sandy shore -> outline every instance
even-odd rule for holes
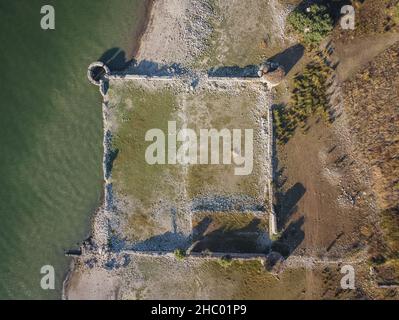
[[[151,19],[151,15],[153,6],[155,0],[146,0],[145,5],[144,3],[145,9],[145,11],[143,16],[142,21],[139,21],[140,26],[135,32],[134,37],[135,41],[132,44],[131,58],[136,58],[142,42],[143,37],[147,29]]]
[[[212,30],[209,24],[209,19],[214,13],[207,1],[203,0],[190,1],[172,0],[165,1],[161,0],[153,3],[146,31],[143,35],[140,46],[136,56],[137,62],[148,61],[152,63],[167,64],[187,64],[192,59],[200,55],[205,49],[205,40],[210,34]]]

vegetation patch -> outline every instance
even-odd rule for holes
[[[399,165],[397,156],[399,151],[399,142],[398,138],[399,126],[398,97],[399,71],[399,45],[395,44],[376,57],[371,63],[343,84],[343,96],[345,100],[345,110],[349,125],[351,136],[355,142],[354,154],[369,165],[374,191],[378,205],[382,210],[380,217],[380,223],[371,242],[370,260],[376,272],[376,279],[379,284],[386,285],[397,284],[393,279],[398,279],[399,271],[399,210],[398,206],[399,192],[397,187],[398,181]]]
[[[393,22],[397,25],[399,25],[399,1],[392,9],[392,14]]]
[[[329,110],[329,98],[327,92],[329,85],[329,81],[332,71],[326,58],[322,53],[318,53],[315,57],[313,61],[308,64],[304,69],[303,73],[298,75],[294,79],[294,89],[292,94],[290,103],[286,106],[280,105],[274,108],[273,113],[275,130],[277,138],[280,143],[286,143],[294,133],[296,128],[299,126],[305,130],[307,129],[307,123],[309,116],[315,115],[327,122],[331,121]]]
[[[173,199],[177,197],[175,193],[176,191],[174,187],[165,188],[165,186],[159,187],[160,177],[170,176],[174,178],[179,176],[176,166],[168,165],[149,165],[145,160],[145,152],[148,145],[144,138],[147,131],[153,128],[159,128],[167,133],[167,121],[172,120],[176,117],[174,113],[177,106],[177,102],[173,92],[169,89],[164,89],[154,92],[142,89],[139,85],[133,83],[128,85],[115,86],[110,105],[117,127],[113,132],[112,146],[114,150],[119,150],[118,154],[113,164],[112,177],[116,190],[121,193],[133,196],[147,206],[151,205],[157,197],[161,194]]]
[[[384,263],[375,267],[374,270],[376,274],[376,280],[379,285],[391,286],[389,285],[395,286],[399,285],[399,259],[391,259]]]
[[[259,93],[248,87],[246,89],[240,88],[240,95],[232,94],[228,91],[221,89],[200,92],[199,90],[193,95],[187,96],[185,100],[185,110],[189,116],[187,120],[187,127],[193,129],[200,137],[200,130],[204,128],[213,128],[219,131],[225,128],[229,130],[238,129],[242,129],[242,136],[244,136],[245,129],[253,129],[255,138],[262,130],[257,122],[258,112],[261,107],[258,102],[259,97]],[[187,178],[187,193],[191,201],[212,195],[227,197],[231,197],[245,195],[258,199],[263,202],[264,194],[264,190],[260,186],[264,177],[260,164],[260,160],[263,155],[264,146],[260,144],[264,142],[255,139],[253,169],[250,174],[239,176],[234,174],[235,166],[221,163],[210,166],[198,164],[191,165],[188,169]],[[220,159],[222,159],[222,148],[220,148]],[[243,141],[243,151],[245,152],[244,138]]]
[[[231,257],[232,256],[227,255],[225,256],[224,256],[218,260],[218,262],[221,266],[226,268],[227,267],[231,266],[232,265],[232,261],[233,261]]]
[[[350,133],[356,142],[355,153],[370,165],[373,184],[379,207],[384,210],[397,207],[399,200],[399,163],[398,159],[399,149],[399,110],[398,106],[399,94],[397,89],[399,85],[399,44],[397,43],[379,55],[364,69],[351,79],[346,82],[343,87],[343,96],[345,100],[345,109],[349,122]]]
[[[180,261],[184,259],[186,256],[186,251],[182,249],[177,249],[174,251],[174,255],[176,259]]]
[[[388,251],[389,256],[393,258],[399,258],[399,208],[392,208],[386,210],[382,212],[382,219],[381,226],[384,232],[384,236]]]
[[[297,34],[299,34],[304,44],[310,47],[314,47],[320,44],[323,39],[332,31],[333,27],[333,20],[326,6],[314,4],[304,9],[299,7],[290,14],[288,18],[288,21],[290,25]]]

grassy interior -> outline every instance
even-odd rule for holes
[[[128,201],[128,206],[124,209],[127,214],[127,223],[124,227],[123,233],[128,239],[137,240],[144,240],[156,235],[170,231],[173,222],[178,225],[180,219],[183,224],[187,222],[184,215],[178,207],[182,196],[181,191],[177,186],[177,182],[182,180],[182,171],[180,165],[157,164],[151,165],[146,162],[145,157],[146,148],[152,143],[145,141],[145,134],[149,129],[158,128],[167,133],[168,119],[177,121],[176,112],[178,105],[175,95],[170,88],[154,91],[144,89],[133,82],[128,85],[115,85],[110,94],[111,99],[110,108],[115,123],[112,142],[113,149],[119,151],[113,164],[112,175],[112,181],[115,193],[119,199],[124,199]]]
[[[225,128],[230,130],[235,129],[242,129],[242,137],[241,144],[242,150],[245,150],[244,139],[244,129],[253,129],[255,135],[260,129],[253,113],[254,106],[256,105],[256,95],[253,93],[247,93],[243,92],[236,96],[222,92],[213,91],[196,94],[188,99],[186,109],[189,115],[188,127],[194,129],[199,137],[199,130],[203,128],[214,128],[218,130]],[[246,176],[239,176],[234,174],[235,165],[225,165],[221,164],[215,165],[194,165],[190,166],[188,174],[188,196],[193,199],[211,194],[215,195],[247,195],[258,199],[263,197],[262,189],[260,186],[260,168],[257,160],[260,153],[260,146],[257,145],[255,140],[254,151],[254,167],[252,173]],[[220,148],[220,160],[222,157],[222,148]],[[210,159],[210,152],[207,157]]]
[[[137,287],[126,286],[126,298],[131,294],[143,293],[143,298],[167,298],[171,291],[180,299],[185,299],[192,297],[199,299],[299,299],[305,298],[306,280],[304,268],[288,269],[277,278],[266,270],[259,260],[233,261],[227,265],[222,264],[217,260],[185,261],[170,263],[169,259],[151,259],[141,256],[137,261],[137,266],[144,280]]]
[[[206,85],[194,92],[186,92],[184,88],[174,84],[170,85],[156,84],[154,88],[136,81],[124,82],[111,82],[109,107],[112,136],[112,147],[117,153],[112,169],[112,180],[115,199],[123,204],[118,207],[123,212],[122,227],[122,235],[128,240],[135,242],[166,234],[183,232],[187,237],[191,232],[191,218],[190,211],[196,206],[216,206],[225,201],[234,205],[243,207],[247,204],[260,210],[265,207],[265,180],[261,161],[264,150],[263,146],[267,143],[256,138],[262,129],[259,125],[257,107],[258,92],[245,88],[237,90],[217,90]],[[210,164],[206,165],[194,164],[188,166],[167,164],[149,165],[145,159],[145,151],[152,142],[144,141],[145,134],[150,129],[157,128],[162,130],[167,137],[168,129],[168,121],[177,121],[177,132],[183,127],[193,129],[197,135],[198,163],[199,161],[199,143],[200,129],[237,129],[241,129],[241,149],[245,151],[244,129],[254,129],[254,145],[253,170],[251,174],[240,176],[234,174],[235,164]],[[246,247],[251,252],[250,246],[256,246],[256,236],[248,241],[234,232],[224,235],[230,237],[234,243],[247,242]],[[247,219],[246,224],[250,224],[250,219],[240,212],[241,218],[226,215],[224,218],[229,226],[233,227],[241,219]],[[220,161],[222,161],[222,139],[220,139]],[[177,150],[182,145],[178,141]],[[207,155],[210,161],[210,149]]]

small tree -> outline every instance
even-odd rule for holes
[[[227,255],[225,256],[224,256],[219,259],[219,263],[221,266],[226,268],[227,267],[231,265],[232,264],[232,260],[231,256]]]
[[[185,250],[181,249],[176,249],[174,252],[174,254],[176,258],[176,259],[181,261],[182,260],[186,257],[186,253]]]
[[[289,15],[288,20],[289,23],[296,32],[302,36],[303,42],[307,45],[312,46],[316,46],[330,33],[333,28],[333,21],[330,15],[326,6],[314,4],[304,10],[302,9],[296,9]]]

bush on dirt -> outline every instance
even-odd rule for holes
[[[232,260],[231,256],[227,255],[225,256],[224,256],[218,260],[219,264],[223,267],[227,267],[231,265],[232,264]]]
[[[384,232],[384,236],[387,247],[388,255],[390,258],[394,258],[399,259],[399,208],[391,208],[383,211],[381,215],[382,215],[382,219],[381,226]]]
[[[182,260],[186,257],[186,253],[185,250],[181,249],[176,249],[174,252],[174,254],[177,260]]]
[[[288,16],[288,21],[291,26],[301,37],[303,42],[307,45],[311,47],[317,46],[333,29],[333,21],[326,6],[314,4],[304,10],[301,7],[295,10]]]
[[[294,79],[294,89],[292,94],[290,103],[285,107],[281,105],[273,109],[275,133],[279,143],[284,143],[288,141],[294,133],[296,128],[300,126],[305,130],[309,116],[314,115],[327,122],[331,121],[329,110],[329,101],[327,92],[329,85],[329,81],[332,71],[332,69],[327,62],[326,57],[320,52],[304,69],[303,73],[298,75]]]

